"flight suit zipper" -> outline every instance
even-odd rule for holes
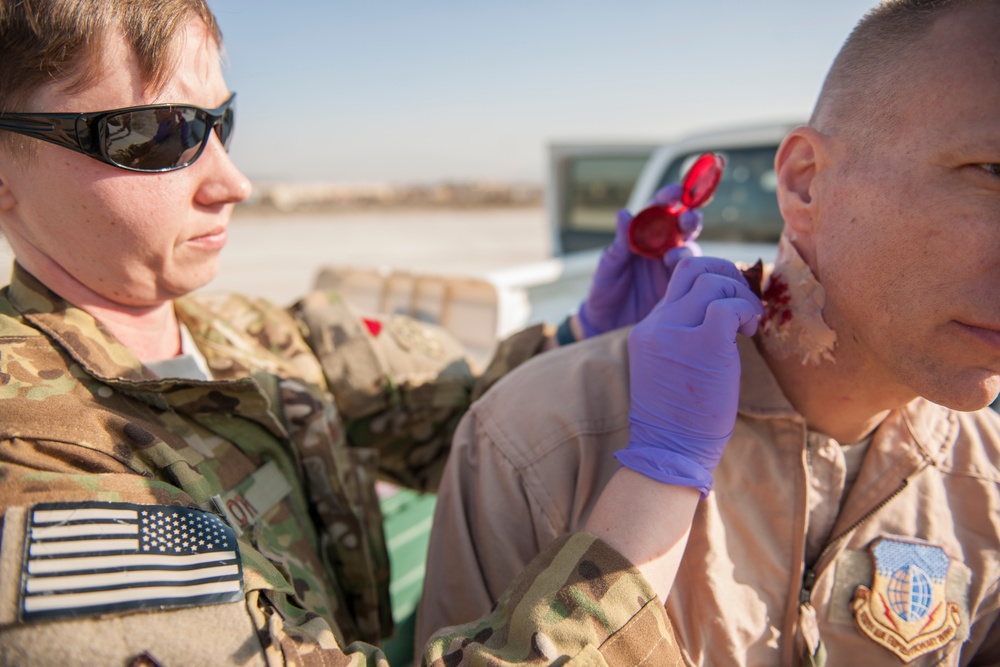
[[[802,656],[802,665],[809,667],[823,667],[826,663],[826,651],[819,632],[819,625],[815,609],[811,604],[812,592],[820,571],[818,567],[831,550],[860,526],[876,514],[901,493],[908,486],[908,479],[904,479],[899,487],[878,503],[847,528],[828,541],[811,565],[806,567],[803,574],[799,597],[799,613],[798,630],[805,643],[805,650]],[[808,497],[808,476],[811,469],[812,447],[807,435],[805,446],[807,485],[806,492]]]
[[[812,590],[818,573],[815,566],[822,562],[825,555],[840,541],[877,513],[902,492],[908,486],[908,479],[904,479],[900,486],[861,517],[849,527],[830,540],[828,542],[814,562],[813,566],[807,568],[803,576],[803,584],[800,593],[800,604],[810,604]]]
[[[800,590],[799,629],[805,642],[806,649],[802,657],[802,666],[807,667],[826,667],[827,655],[819,631],[819,626],[815,610],[811,603],[812,591],[819,573],[818,566],[833,547],[883,508],[903,491],[908,486],[908,480],[904,479],[899,487],[867,512],[849,527],[827,542],[812,566],[806,568]]]

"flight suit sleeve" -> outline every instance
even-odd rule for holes
[[[319,360],[344,422],[350,446],[375,448],[379,453],[378,463],[380,475],[396,483],[420,491],[434,491],[438,486],[456,426],[472,401],[502,376],[544,349],[547,331],[540,325],[521,331],[501,343],[486,371],[477,374],[460,343],[439,327],[404,316],[369,316],[360,314],[335,293],[316,290],[292,306],[292,312],[300,322],[306,340]]]
[[[439,489],[428,550],[423,593],[418,610],[415,643],[418,648],[439,628],[470,621],[486,613],[503,592],[532,559],[568,529],[561,521],[555,526],[548,516],[533,511],[533,503],[519,467],[494,440],[479,403],[468,412],[456,431],[452,452]]]

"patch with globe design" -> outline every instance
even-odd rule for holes
[[[861,632],[896,655],[905,663],[943,647],[955,637],[961,618],[958,603],[946,600],[946,583],[951,560],[942,547],[915,539],[895,537],[880,537],[869,546],[874,562],[873,587],[857,586],[852,604],[856,622]]]

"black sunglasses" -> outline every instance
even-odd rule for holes
[[[214,129],[227,151],[232,136],[235,108],[235,92],[217,109],[205,109],[191,105],[166,104],[146,105],[89,113],[0,113],[0,129],[41,140],[76,151],[100,161],[127,170],[141,172],[166,172],[184,168],[196,161],[206,146]]]

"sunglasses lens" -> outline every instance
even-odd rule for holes
[[[225,110],[222,117],[221,122],[216,125],[215,129],[224,148],[228,151],[232,136],[235,119],[235,106],[232,102]]]
[[[234,105],[229,103],[218,122],[202,109],[185,106],[166,106],[136,109],[108,116],[105,120],[105,153],[110,160],[119,166],[144,171],[159,171],[185,167],[196,159],[207,142],[208,133],[214,128],[223,146],[228,149],[234,123]]]
[[[180,135],[176,150],[180,151],[175,160],[173,166],[185,166],[195,160],[200,153],[206,142],[206,136],[211,129],[210,120],[203,111],[191,108],[184,108],[176,111],[179,122],[175,132]]]
[[[106,119],[106,155],[116,164],[134,169],[156,171],[182,166],[194,159],[201,147],[208,128],[207,119],[204,114],[195,109],[184,107],[161,107],[152,109],[143,109],[114,115]]]

